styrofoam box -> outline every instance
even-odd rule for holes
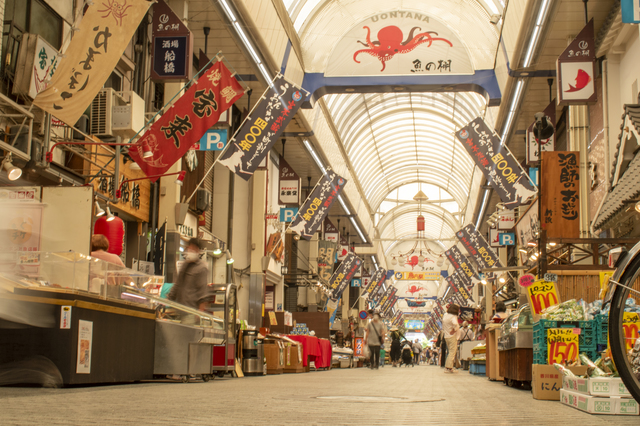
[[[600,397],[573,392],[565,389],[560,389],[560,399],[561,403],[571,406],[582,411],[594,414],[621,415],[639,415],[639,410],[638,403],[632,399],[622,398],[617,396],[607,397]]]
[[[631,398],[631,395],[620,378],[606,377],[594,377],[586,379],[570,377],[563,377],[563,388],[575,392],[592,395],[593,396],[618,396],[626,398]]]

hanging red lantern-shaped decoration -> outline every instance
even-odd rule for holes
[[[425,229],[425,220],[424,216],[420,215],[417,218],[417,231],[424,231]]]
[[[108,252],[119,256],[123,253],[125,229],[123,220],[116,216],[115,215],[110,222],[106,216],[102,216],[97,219],[94,226],[94,234],[100,234],[105,236],[109,242],[109,247]]]

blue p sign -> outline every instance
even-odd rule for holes
[[[204,134],[200,140],[198,150],[203,151],[219,151],[223,150],[227,142],[227,129],[210,129]]]
[[[293,221],[298,212],[298,208],[293,207],[287,208],[282,207],[284,208],[280,208],[280,214],[279,221],[285,223],[289,223]]]
[[[499,236],[499,244],[505,246],[515,245],[515,233],[500,233]]]

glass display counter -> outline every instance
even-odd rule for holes
[[[521,387],[530,388],[532,377],[533,353],[533,319],[531,310],[528,304],[524,304],[516,311],[509,316],[501,325],[501,335],[498,341],[498,349],[500,353],[500,361],[499,370],[507,385],[514,387]]]

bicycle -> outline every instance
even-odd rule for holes
[[[640,292],[632,287],[640,275],[640,242],[630,250],[621,254],[616,264],[616,269],[608,284],[607,292],[603,300],[603,307],[610,303],[609,324],[609,342],[614,363],[623,382],[636,401],[640,401],[640,379],[633,373],[633,368],[627,356],[626,339],[623,327],[623,321],[627,297],[632,293],[637,297],[640,296]]]

